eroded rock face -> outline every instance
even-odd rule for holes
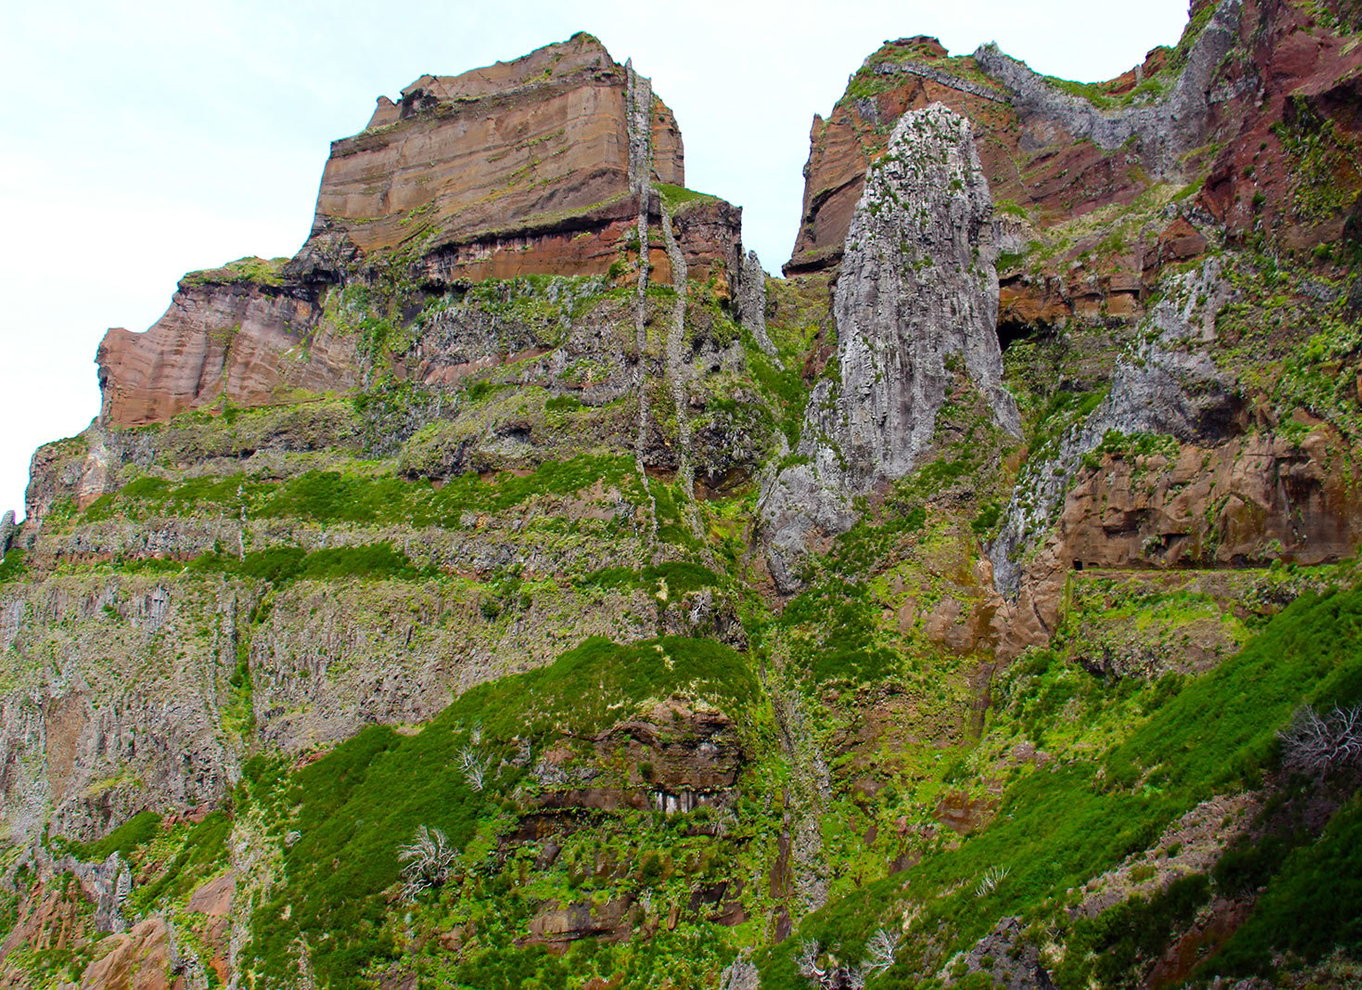
[[[102,397],[101,420],[120,426],[135,426],[169,418],[177,413],[225,399],[244,405],[259,405],[285,398],[289,390],[321,391],[347,387],[355,381],[355,361],[352,348],[332,347],[327,339],[305,348],[322,312],[316,294],[300,287],[275,288],[248,281],[187,280],[181,284],[167,313],[146,333],[132,333],[122,328],[109,330],[98,351]]]
[[[6,656],[8,683],[0,698],[0,824],[9,840],[21,844],[41,830],[46,820],[73,837],[91,837],[144,808],[190,808],[217,801],[236,780],[240,752],[223,728],[224,712],[232,703],[237,625],[255,600],[239,587],[143,578],[95,579],[68,578],[8,589],[0,602],[0,645]]]
[[[1223,440],[1243,426],[1235,421],[1242,403],[1235,385],[1212,362],[1209,347],[1215,340],[1216,315],[1228,298],[1228,288],[1219,277],[1219,266],[1212,261],[1195,273],[1172,280],[1168,297],[1156,306],[1146,321],[1146,332],[1139,344],[1119,360],[1108,396],[1089,418],[1063,439],[1056,455],[1046,462],[1029,467],[1006,511],[1004,525],[990,552],[999,591],[1015,596],[1021,575],[1020,558],[1046,528],[1082,466],[1083,457],[1096,449],[1111,430],[1124,434],[1168,434],[1182,441]]]
[[[1348,557],[1362,537],[1362,500],[1357,497],[1356,470],[1346,461],[1347,442],[1335,427],[1316,420],[1299,443],[1272,432],[1250,432],[1251,411],[1239,383],[1214,361],[1217,315],[1232,297],[1215,261],[1167,282],[1168,295],[1151,310],[1135,346],[1119,359],[1106,400],[1059,441],[1057,451],[1024,469],[990,550],[996,588],[1005,600],[995,622],[1002,657],[1047,640],[1057,619],[1065,576],[1071,568],[1260,567],[1277,558],[1311,565]],[[1124,451],[1128,438],[1165,438],[1162,451]]]
[[[734,796],[738,778],[748,756],[732,718],[722,711],[670,699],[613,726],[587,742],[564,740],[543,754],[532,771],[543,790],[536,806],[549,809],[584,808],[600,810],[651,809],[667,814],[687,813],[701,807],[723,807]]]
[[[652,284],[670,284],[683,276],[713,284],[720,299],[736,296],[742,276],[741,209],[712,197],[686,200],[672,212],[675,258],[660,235],[665,207],[659,187],[684,185],[683,148],[675,119],[644,77],[615,62],[596,38],[582,33],[519,59],[452,77],[424,76],[405,90],[400,104],[382,101],[367,130],[334,144],[322,180],[312,234],[289,262],[251,259],[184,278],[167,314],[143,335],[116,328],[107,334],[98,353],[103,401],[100,422],[109,427],[141,426],[225,401],[242,407],[293,401],[302,394],[346,390],[364,382],[368,363],[362,329],[344,318],[349,301],[336,296],[337,284],[379,285],[399,271],[401,280],[425,293],[461,291],[474,281],[546,274],[624,278],[629,269],[646,264]],[[451,384],[461,375],[526,355],[486,334],[474,343],[477,354],[451,368],[409,370],[430,384]],[[611,341],[599,356],[617,359],[620,349]],[[394,320],[408,330],[411,317],[398,313]],[[404,300],[402,309],[419,308],[423,299]]]
[[[891,127],[902,113],[938,100],[971,118],[981,160],[995,196],[1024,207],[1041,228],[1049,228],[1108,206],[1129,204],[1161,183],[1176,185],[1210,172],[1196,195],[1168,208],[1168,229],[1130,243],[1125,251],[1070,269],[1097,241],[1073,243],[1059,263],[1047,266],[1042,277],[1004,271],[1004,313],[1021,324],[1053,324],[1071,316],[1137,318],[1164,265],[1202,253],[1206,238],[1222,226],[1234,237],[1270,230],[1283,245],[1299,250],[1341,237],[1362,186],[1356,151],[1362,132],[1357,106],[1362,54],[1345,33],[1328,29],[1329,18],[1278,0],[1197,0],[1188,33],[1176,49],[1156,48],[1141,65],[1096,89],[1093,100],[1057,86],[991,45],[953,59],[935,39],[920,37],[886,43],[857,74],[873,95],[841,100],[827,119],[815,117],[810,137],[802,220],[786,273],[791,275],[836,268],[868,165],[884,153]]]
[[[798,454],[808,461],[782,471],[762,497],[762,522],[770,536],[772,574],[783,588],[794,586],[791,564],[812,536],[841,533],[855,521],[848,500],[911,471],[932,440],[938,411],[956,374],[963,374],[982,395],[999,426],[1008,433],[1021,433],[1016,403],[1001,385],[1002,363],[996,328],[998,298],[992,204],[968,120],[943,106],[937,104],[901,117],[886,154],[871,170],[847,238],[845,263],[834,294],[838,379],[820,379],[810,400]]]
[[[1014,990],[1053,990],[1055,985],[1041,962],[1038,948],[1026,938],[1023,925],[1019,918],[1009,917],[1003,919],[962,958],[968,974],[986,973],[993,986]]]
[[[615,63],[598,39],[581,32],[564,43],[549,45],[521,58],[451,77],[425,75],[404,89],[397,105],[381,102],[367,130],[356,136],[335,142],[322,179],[313,234],[341,233],[365,253],[424,239],[424,254],[438,248],[495,241],[506,232],[565,233],[632,217],[638,210],[629,199],[628,69]],[[654,171],[659,181],[684,186],[683,148],[675,119],[662,101],[653,100],[650,116]],[[530,246],[532,253],[562,249],[550,238]]]

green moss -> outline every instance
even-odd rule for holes
[[[13,548],[6,552],[0,563],[0,584],[21,579],[27,574],[28,569],[26,557],[26,551],[22,548]]]
[[[183,901],[202,882],[227,864],[228,854],[227,843],[231,833],[231,819],[223,809],[210,813],[199,822],[180,829],[175,839],[175,849],[157,876],[135,890],[132,896],[133,906],[142,909],[168,901],[175,902]]]
[[[244,513],[253,518],[300,518],[322,523],[401,523],[457,527],[463,511],[502,511],[537,497],[571,494],[603,481],[628,494],[637,494],[638,485],[631,457],[583,455],[566,461],[546,463],[527,477],[506,472],[484,482],[475,473],[456,477],[437,488],[427,480],[407,481],[390,475],[336,471],[311,471],[279,483],[251,480],[242,475],[194,478],[178,482],[150,476],[139,478],[117,492],[99,497],[82,516],[88,522],[116,517],[144,518],[152,514],[185,514],[204,511]]]
[[[134,851],[152,839],[159,829],[162,817],[155,812],[145,811],[133,816],[102,839],[91,843],[70,843],[66,848],[79,859],[89,862],[102,862],[117,851],[124,860],[131,859]]]
[[[680,186],[662,183],[653,185],[670,211],[674,211],[687,204],[698,201],[714,201],[717,197]]]
[[[252,283],[259,285],[278,286],[283,284],[283,269],[290,259],[285,258],[264,259],[252,256],[242,258],[227,264],[220,268],[190,272],[181,279],[181,286],[198,286],[219,284]]]
[[[673,561],[637,570],[620,567],[615,567],[598,570],[584,576],[578,584],[587,587],[645,590],[654,595],[665,594],[670,597],[684,595],[690,592],[719,586],[724,582],[706,567],[687,561]]]
[[[1362,832],[1362,797],[1354,796],[1331,820],[1318,840],[1289,853],[1271,877],[1247,921],[1236,931],[1221,953],[1202,966],[1198,974],[1234,976],[1272,972],[1283,951],[1314,962],[1338,951],[1355,956],[1362,948]]]
[[[1003,916],[1017,916],[1072,928],[1062,907],[1064,894],[1131,854],[1148,848],[1171,821],[1212,795],[1258,785],[1276,760],[1278,731],[1302,702],[1355,704],[1362,694],[1362,590],[1301,598],[1279,615],[1240,653],[1210,673],[1161,698],[1152,695],[1153,710],[1131,726],[1125,738],[1096,760],[1064,761],[1022,777],[1008,788],[994,823],[953,849],[925,857],[906,877],[833,902],[802,923],[795,937],[763,956],[763,986],[780,986],[794,950],[807,935],[832,928],[843,945],[867,937],[883,916],[905,900],[917,905],[909,944],[894,972],[921,973],[926,946],[948,952],[969,947]],[[1334,856],[1352,856],[1354,816],[1352,811],[1314,851],[1294,853],[1287,863],[1299,863],[1303,882],[1293,887],[1284,875],[1281,907],[1250,936],[1268,946],[1327,945],[1330,939],[1349,940],[1348,928],[1326,923],[1327,934],[1310,943],[1308,893],[1329,872],[1329,893],[1337,896],[1339,925],[1356,916],[1355,872]],[[1205,896],[1204,880],[1192,879],[1163,898],[1134,904],[1078,935],[1134,958],[1187,918]],[[974,882],[992,867],[1007,867],[1009,878],[986,899],[974,896]],[[1065,707],[1062,718],[1053,710],[1043,719],[1070,722],[1082,732],[1082,716]],[[1293,909],[1303,919],[1274,936],[1272,925]],[[1260,958],[1246,949],[1244,957],[1226,957],[1238,967]],[[1212,959],[1205,973],[1223,972]]]

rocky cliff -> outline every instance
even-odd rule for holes
[[[660,232],[668,198],[678,200],[673,225],[680,258],[698,280],[713,278],[725,293],[735,291],[741,275],[740,210],[714,198],[686,194],[681,136],[671,112],[631,68],[615,63],[594,36],[580,34],[519,59],[452,77],[423,76],[404,90],[399,104],[382,97],[368,128],[358,136],[334,142],[323,174],[311,236],[294,259],[243,259],[223,268],[186,275],[166,315],[144,335],[112,329],[98,350],[104,422],[118,426],[141,425],[223,401],[245,406],[284,403],[302,393],[351,388],[367,370],[353,336],[360,328],[336,312],[326,288],[341,282],[393,279],[410,287],[411,307],[449,287],[527,275],[600,276],[617,282],[632,258],[647,257],[653,284],[671,284],[675,260]]]
[[[459,76],[423,76],[331,150],[308,240],[293,259],[245,259],[184,277],[165,317],[144,334],[111,330],[99,351],[104,407],[90,429],[35,453],[24,522],[0,521],[0,986],[57,988],[352,987],[1350,987],[1357,984],[1362,583],[1362,322],[1357,3],[1196,0],[1183,39],[1106,84],[1046,79],[991,45],[962,58],[921,36],[888,43],[866,60],[827,119],[814,118],[799,241],[781,279],[742,248],[739,207],[684,187],[681,133],[649,82],[586,35]]]
[[[1003,432],[1021,434],[1016,402],[1002,386],[1002,363],[997,332],[997,255],[992,202],[967,119],[938,104],[901,116],[883,157],[870,168],[847,235],[843,272],[835,288],[833,307],[837,347],[835,373],[819,379],[809,398],[795,464],[779,472],[761,501],[775,581],[787,590],[797,587],[794,561],[810,540],[841,534],[855,521],[850,501],[909,473],[928,452],[952,376],[959,373],[973,385]]]

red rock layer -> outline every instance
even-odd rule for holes
[[[1345,439],[1333,428],[1322,424],[1298,446],[1272,434],[1249,434],[1212,447],[1184,446],[1174,458],[1108,456],[1082,475],[1066,500],[1051,540],[1028,571],[1019,599],[1001,610],[995,623],[998,656],[1009,659],[1027,647],[1047,642],[1057,623],[1070,569],[1230,568],[1261,565],[1277,559],[1310,565],[1348,558],[1362,540],[1362,492],[1356,470],[1347,464]]]
[[[1198,148],[1182,161],[1189,180],[1204,168],[1210,172],[1196,201],[1204,218],[1224,224],[1234,236],[1265,229],[1287,248],[1306,248],[1344,236],[1349,217],[1362,237],[1362,165],[1362,51],[1346,33],[1332,31],[1329,3],[1310,10],[1278,0],[1245,0],[1235,47],[1213,75],[1202,149],[1216,156],[1208,163]],[[1061,120],[1038,113],[1019,114],[1006,93],[980,72],[974,58],[948,59],[936,39],[918,37],[891,42],[870,58],[856,79],[880,92],[858,98],[852,88],[827,119],[814,117],[801,225],[786,274],[800,274],[836,266],[868,164],[883,153],[892,125],[904,112],[937,100],[973,119],[978,150],[995,199],[1020,204],[1043,227],[1114,203],[1127,204],[1150,186],[1155,168],[1137,141],[1109,151],[1069,133]],[[1076,276],[1073,284],[1041,286],[1004,280],[1004,319],[1055,318],[1103,309],[1112,316],[1133,313],[1152,276],[1166,263],[1192,257],[1205,249],[1205,236],[1185,221],[1153,242],[1136,245],[1127,255]],[[1113,98],[1165,69],[1170,50],[1156,48],[1142,66],[1096,89]],[[1202,17],[1212,0],[1193,3],[1193,18]],[[1077,244],[1071,256],[1093,245]]]
[[[226,399],[242,406],[285,401],[300,391],[335,390],[355,385],[359,361],[350,342],[319,330],[326,284],[381,258],[398,258],[428,287],[532,274],[594,275],[609,273],[617,262],[637,262],[638,196],[630,189],[629,69],[614,62],[597,39],[582,33],[521,58],[451,77],[423,76],[404,90],[399,104],[382,98],[366,131],[333,144],[321,185],[312,237],[292,263],[262,279],[247,265],[186,278],[166,315],[144,335],[111,329],[99,349],[104,424],[119,427],[143,425]],[[740,270],[740,210],[717,199],[683,203],[675,215],[675,233],[691,277],[731,289]],[[652,97],[650,133],[653,184],[684,185],[683,146],[674,117],[661,101]],[[647,251],[653,282],[671,282],[671,265],[660,235],[661,200],[654,190],[644,206],[653,233]]]
[[[260,405],[281,400],[298,391],[320,391],[353,385],[353,356],[310,338],[320,319],[320,307],[310,294],[277,290],[248,281],[220,283],[183,281],[166,314],[146,333],[133,333],[119,327],[108,332],[98,350],[102,395],[101,419],[107,424],[125,427],[160,421],[185,410],[210,405],[223,398],[240,405]]]
[[[581,274],[582,255],[562,243],[585,229],[600,233],[604,244],[593,246],[599,260],[610,252],[618,223],[638,214],[637,202],[629,194],[628,69],[615,63],[599,41],[582,33],[567,41],[540,49],[524,57],[451,77],[423,76],[403,91],[400,104],[381,101],[368,130],[334,143],[322,178],[313,233],[342,233],[364,253],[406,247],[424,255],[446,249],[448,269],[467,265],[470,278],[534,270]],[[662,101],[654,99],[652,113],[653,172],[655,181],[684,186],[683,148],[675,119]],[[529,237],[532,258],[488,263],[492,254],[524,251]]]
[[[1330,8],[1344,7],[1339,3],[1295,6],[1282,0],[1245,0],[1240,45],[1248,57],[1226,61],[1221,86],[1231,97],[1218,104],[1211,135],[1223,142],[1197,201],[1219,221],[1241,236],[1260,228],[1272,232],[1284,247],[1300,249],[1341,238],[1349,213],[1358,214],[1362,179],[1362,50],[1353,36],[1329,30]]]

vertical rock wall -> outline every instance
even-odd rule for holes
[[[991,198],[975,147],[969,120],[939,104],[902,116],[884,157],[871,168],[846,241],[845,258],[833,300],[838,342],[836,379],[827,376],[816,385],[808,407],[798,454],[804,462],[782,470],[762,497],[762,523],[770,538],[772,574],[784,588],[795,584],[791,564],[816,534],[835,535],[855,522],[849,500],[913,470],[932,440],[937,415],[955,373],[964,373],[987,401],[999,426],[1013,434],[1021,433],[1016,403],[1001,385],[1002,365],[996,330],[998,287]]]

